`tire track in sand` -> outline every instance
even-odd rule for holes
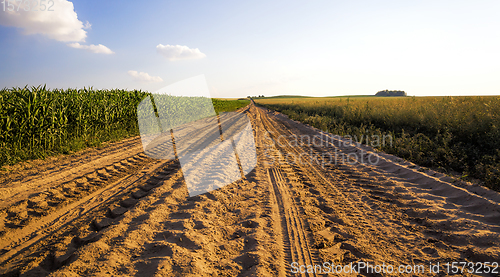
[[[268,153],[273,161],[267,170],[268,177],[271,207],[276,217],[275,223],[281,234],[277,234],[280,240],[278,243],[281,247],[281,252],[279,256],[280,267],[279,276],[287,275],[318,276],[315,272],[301,274],[299,273],[295,274],[291,265],[295,262],[299,265],[313,265],[318,264],[318,257],[316,249],[311,248],[312,237],[308,230],[309,228],[303,220],[303,211],[298,205],[293,194],[290,180],[297,180],[295,169],[287,163],[276,147],[272,146],[273,150]],[[256,136],[262,139],[259,133],[262,132],[274,133],[268,131],[272,127],[267,120],[266,115],[263,115],[260,110],[254,107],[255,115],[255,120],[261,122],[260,127],[263,129],[257,128]]]
[[[307,235],[304,230],[304,224],[300,218],[300,214],[289,191],[286,179],[283,174],[282,170],[279,168],[273,167],[268,169],[269,181],[273,188],[274,193],[273,197],[278,206],[279,214],[281,219],[279,223],[281,229],[285,255],[284,268],[287,268],[286,272],[290,272],[290,266],[293,262],[297,262],[300,265],[313,265],[314,261]],[[302,276],[318,276],[314,273],[302,274]]]

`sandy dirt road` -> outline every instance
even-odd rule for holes
[[[461,182],[390,155],[377,152],[367,146],[351,144],[346,140],[291,120],[284,115],[251,105],[240,111],[248,116],[252,125],[257,153],[257,166],[244,178],[211,192],[189,197],[179,160],[158,160],[147,157],[143,152],[139,137],[69,157],[42,162],[31,168],[12,172],[1,177],[0,194],[0,274],[7,276],[220,276],[323,276],[330,275],[367,276],[445,276],[458,269],[463,276],[499,276],[500,248],[500,194],[484,188]]]

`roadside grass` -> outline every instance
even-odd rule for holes
[[[388,97],[382,98],[374,97],[344,98],[270,99],[255,99],[257,104],[283,113],[294,119],[328,132],[359,139],[377,135],[381,137],[389,135],[393,138],[391,143],[372,145],[386,152],[414,162],[422,166],[438,168],[445,172],[459,172],[464,179],[473,178],[481,180],[489,188],[500,190],[500,96],[471,96],[469,97]]]

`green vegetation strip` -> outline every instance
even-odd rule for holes
[[[439,168],[446,172],[454,171],[461,173],[463,178],[473,177],[482,180],[486,186],[500,191],[500,96],[473,97],[417,97],[371,98],[347,98],[267,99],[255,100],[258,104],[283,113],[294,119],[331,133],[348,136],[360,142],[374,146],[384,151],[427,167]],[[375,135],[382,136],[391,135],[393,139],[392,143],[378,144],[365,139]]]
[[[42,158],[61,153],[65,154],[89,147],[97,146],[104,142],[115,141],[128,137],[139,135],[137,117],[137,105],[150,93],[138,90],[129,91],[116,89],[110,90],[95,90],[90,88],[78,89],[57,89],[49,90],[44,86],[6,89],[0,90],[0,166],[13,164],[23,160]],[[232,111],[245,106],[249,104],[249,100],[226,100],[212,99],[216,112]]]
[[[212,102],[216,113],[234,111],[238,109],[246,106],[250,104],[250,100],[246,99],[230,100],[212,99]]]

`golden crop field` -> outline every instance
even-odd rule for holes
[[[271,109],[282,112],[292,118],[329,132],[351,137],[358,140],[362,137],[366,138],[374,134],[393,136],[392,144],[374,145],[380,149],[424,166],[439,168],[447,172],[453,171],[461,173],[463,178],[472,177],[480,179],[491,188],[500,189],[500,96],[460,96],[458,97],[360,97],[290,98],[255,98],[256,103]]]

